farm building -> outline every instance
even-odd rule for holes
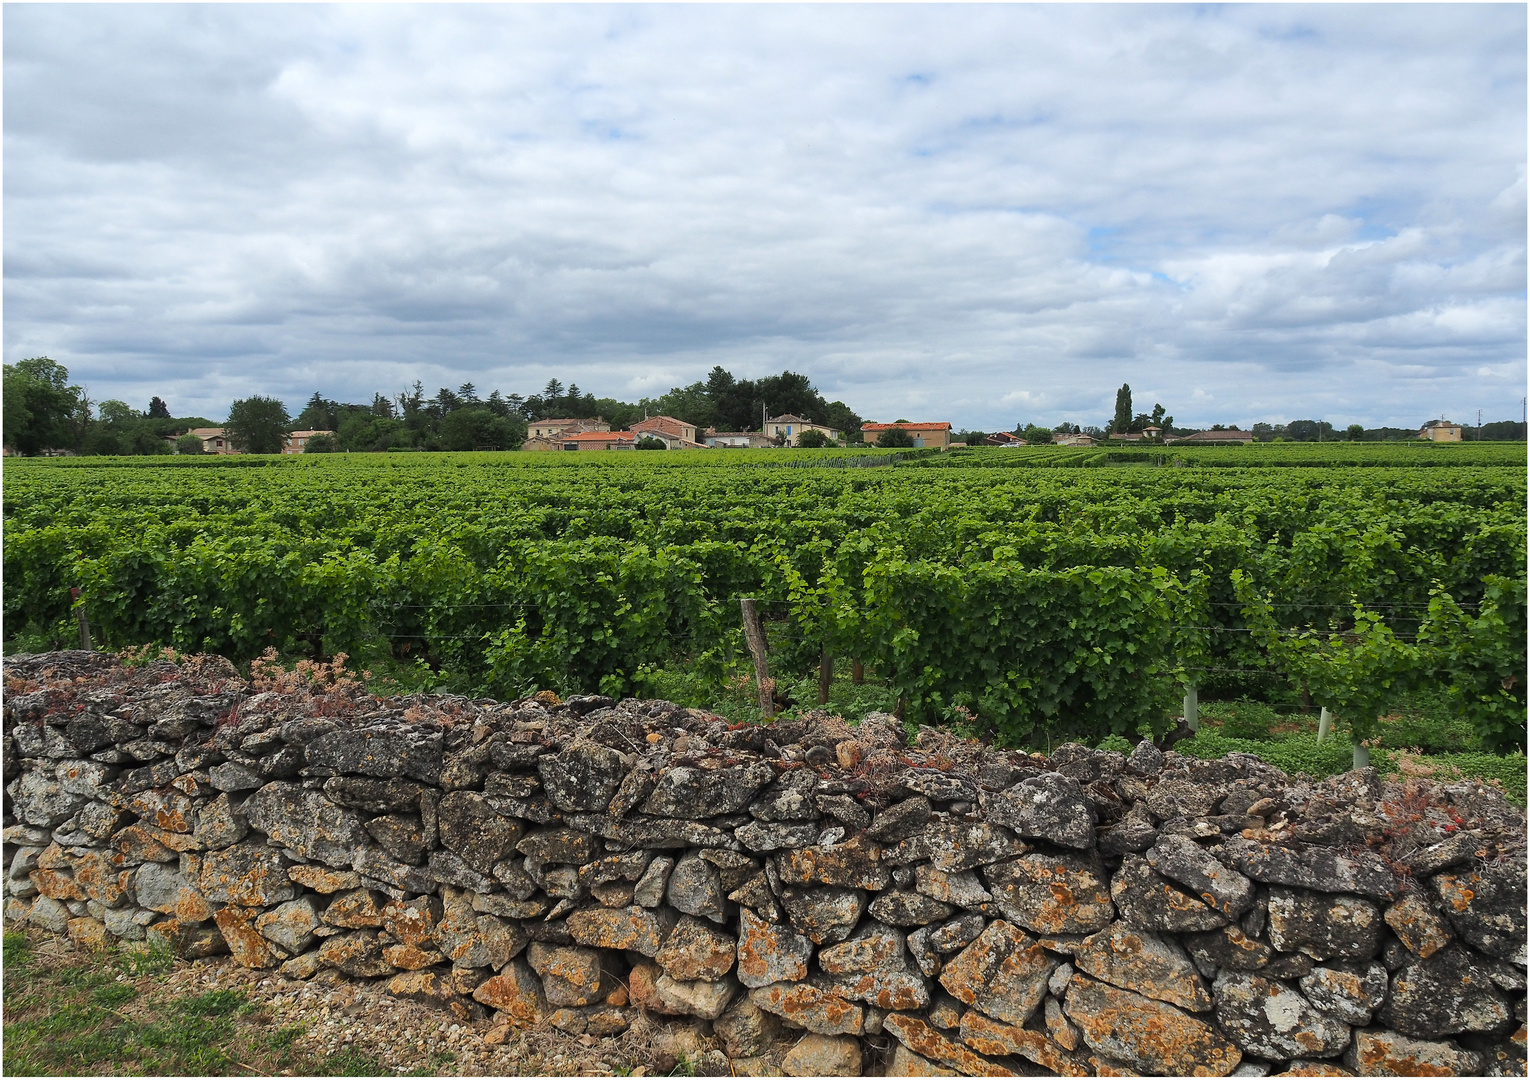
[[[818,430],[836,443],[842,441],[843,432],[824,425],[817,424],[792,414],[785,414],[768,419],[764,427],[765,434],[779,440],[781,445],[795,446],[803,431]]]
[[[916,447],[927,447],[943,449],[949,448],[951,426],[949,422],[899,422],[895,423],[866,423],[862,425],[863,440],[868,444],[873,444],[883,431],[894,429],[906,431],[912,436]]]
[[[610,430],[610,424],[599,418],[561,418],[536,420],[528,423],[528,439],[545,438],[553,438],[560,435],[596,431],[604,432]]]
[[[1462,429],[1460,425],[1443,420],[1429,422],[1419,430],[1418,438],[1436,442],[1462,442]]]

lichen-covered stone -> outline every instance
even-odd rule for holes
[[[1255,881],[1322,892],[1347,893],[1388,900],[1397,895],[1397,878],[1380,856],[1367,851],[1348,856],[1330,847],[1268,844],[1239,837],[1228,841],[1221,846],[1218,853],[1243,874]]]
[[[279,852],[263,845],[244,843],[220,850],[207,852],[202,859],[198,890],[209,900],[255,907],[263,907],[295,898],[296,890],[286,871],[288,862]]]
[[[874,839],[884,843],[895,843],[915,834],[929,821],[933,811],[930,801],[927,797],[921,795],[905,799],[888,807],[877,814],[868,830],[868,834]]]
[[[232,846],[245,838],[249,831],[249,823],[243,805],[235,806],[226,792],[209,802],[203,804],[196,810],[193,836],[204,849],[218,849]]]
[[[728,902],[717,869],[693,851],[682,857],[670,872],[665,896],[669,904],[684,913],[706,918],[722,924],[727,918]]]
[[[580,944],[601,948],[634,950],[652,958],[657,955],[675,926],[675,913],[667,908],[656,911],[637,906],[623,908],[589,908],[573,912],[568,919],[569,934]]]
[[[444,1010],[462,1020],[471,1020],[473,1015],[471,1008],[450,977],[437,971],[411,970],[394,976],[384,985],[384,992],[393,997]]]
[[[1193,841],[1181,836],[1164,835],[1160,837],[1146,856],[1150,865],[1161,875],[1187,888],[1209,906],[1230,918],[1236,918],[1251,907],[1254,899],[1254,885],[1250,879],[1224,865]]]
[[[1525,963],[1527,932],[1526,900],[1527,888],[1523,862],[1436,874],[1430,884],[1454,930],[1461,939],[1488,956]]]
[[[1350,1028],[1341,1018],[1315,1010],[1301,994],[1287,984],[1252,973],[1227,971],[1219,974],[1213,986],[1218,1024],[1246,1053],[1263,1058],[1277,1059],[1335,1057],[1345,1049],[1350,1039]]]
[[[1353,1044],[1344,1054],[1343,1061],[1357,1076],[1464,1076],[1481,1075],[1482,1059],[1480,1054],[1463,1049],[1452,1043],[1414,1039],[1391,1031],[1373,1029],[1356,1031]]]
[[[1116,915],[1110,881],[1097,857],[1090,855],[1051,855],[1035,852],[982,869],[982,874],[994,896],[994,906],[1009,920],[1033,932],[1043,934],[1092,933],[1108,925]]]
[[[723,1040],[729,1058],[744,1058],[757,1056],[767,1049],[781,1030],[780,1023],[776,1016],[759,1008],[748,995],[735,1000],[714,1023],[714,1033]]]
[[[1092,806],[1077,782],[1059,773],[1048,773],[1028,778],[1006,791],[982,795],[982,804],[990,822],[1011,828],[1022,837],[1042,839],[1067,848],[1086,849],[1093,846],[1096,817]]]
[[[526,958],[532,969],[541,977],[543,994],[551,1006],[581,1006],[596,1003],[611,989],[611,981],[604,970],[599,953],[589,948],[554,946],[535,941],[528,946]]]
[[[250,825],[264,833],[273,841],[303,857],[334,867],[349,867],[363,835],[359,815],[354,811],[336,806],[320,794],[293,783],[273,782],[253,793],[242,806]]]
[[[845,940],[859,921],[866,906],[866,894],[860,890],[826,887],[809,889],[783,889],[781,896],[781,902],[793,927],[819,945],[832,944]]]
[[[259,915],[254,922],[254,927],[260,934],[291,956],[307,950],[314,940],[313,932],[322,924],[319,914],[310,898],[301,897],[279,905]]]
[[[334,776],[325,781],[322,789],[325,797],[336,804],[376,814],[408,812],[418,812],[422,789],[421,785],[401,778],[387,778],[379,779],[350,776]]]
[[[1452,934],[1446,922],[1423,897],[1416,893],[1408,893],[1386,908],[1383,918],[1406,948],[1419,958],[1427,958],[1450,942]]]
[[[746,908],[740,911],[740,933],[737,943],[737,978],[745,987],[754,988],[781,982],[797,982],[806,977],[813,950],[809,939],[788,926],[763,920]]]
[[[1209,1011],[1213,1005],[1211,995],[1182,946],[1173,939],[1119,923],[1081,941],[1073,953],[1073,963],[1077,969],[1105,982],[1195,1012]]]
[[[1002,920],[995,920],[981,935],[946,964],[940,976],[940,984],[957,999],[983,1011],[993,1018],[1018,1026],[1027,1022],[1039,1006],[1047,991],[1048,981],[1057,964],[1035,941],[1019,929]]]
[[[584,811],[606,811],[626,772],[621,755],[616,751],[596,743],[579,743],[554,754],[543,754],[536,759],[536,767],[548,800],[560,810],[567,812]]]
[[[1181,940],[1192,959],[1202,967],[1252,971],[1265,967],[1274,956],[1274,951],[1267,945],[1249,936],[1238,926],[1230,925],[1219,929],[1182,935]]]
[[[1015,1072],[1001,1063],[989,1060],[943,1034],[921,1018],[900,1013],[891,1013],[884,1019],[884,1027],[905,1047],[921,1059],[939,1061],[954,1068],[959,1075],[1000,1077],[1015,1076]]]
[[[1383,965],[1374,962],[1368,965],[1336,963],[1317,967],[1298,981],[1302,992],[1315,1007],[1337,1017],[1350,1025],[1363,1027],[1370,1024],[1373,1012],[1384,1002],[1388,989],[1388,973]]]
[[[1148,1075],[1224,1076],[1230,1074],[1242,1059],[1241,1050],[1212,1026],[1170,1005],[1076,974],[1070,984],[1064,1004],[1065,1015],[1078,1027],[1087,1045],[1101,1055],[1123,1062],[1131,1068]]]
[[[505,966],[498,974],[479,985],[471,996],[477,1001],[495,1010],[517,1027],[529,1027],[540,1021],[547,1011],[547,1003],[542,993],[541,982],[525,959],[516,958]]]
[[[289,867],[287,872],[290,880],[297,884],[323,894],[330,894],[360,887],[362,878],[354,872],[347,870],[337,870],[321,865],[303,864]]]
[[[304,748],[306,765],[311,769],[327,768],[337,775],[374,777],[391,779],[403,777],[434,785],[439,778],[444,759],[441,732],[383,724],[382,726],[339,730],[310,741]]]
[[[692,916],[682,916],[656,953],[650,954],[672,979],[683,982],[703,981],[712,982],[720,980],[733,969],[737,955],[737,943],[732,936]]]
[[[781,852],[776,858],[782,882],[787,885],[820,885],[875,890],[885,889],[891,880],[888,868],[880,863],[881,847],[870,839],[859,836],[832,846],[813,846]]]
[[[981,1054],[993,1057],[1000,1057],[1011,1054],[1021,1056],[1047,1069],[1053,1076],[1088,1076],[1088,1070],[1049,1038],[1047,1034],[995,1020],[974,1009],[963,1016],[959,1028],[960,1037],[965,1044]]]
[[[748,996],[759,1008],[816,1033],[823,1034],[860,1034],[864,1029],[865,1007],[826,990],[810,981],[775,983],[751,989]]]
[[[383,926],[382,908],[386,903],[380,894],[365,888],[359,888],[335,896],[324,910],[322,921],[328,925],[349,929],[376,928]]]
[[[730,974],[716,980],[683,981],[675,979],[666,973],[658,976],[652,987],[664,1011],[672,1014],[695,1016],[705,1020],[718,1019],[740,990],[740,984]]]
[[[231,955],[236,962],[245,967],[259,969],[275,967],[280,961],[287,958],[286,953],[279,953],[260,933],[255,924],[259,912],[248,908],[231,905],[215,911],[214,919]]]
[[[926,925],[949,917],[955,909],[950,905],[918,892],[890,889],[881,893],[872,901],[869,909],[872,917],[887,924],[906,927]]]
[[[784,1075],[798,1077],[833,1076],[862,1076],[862,1048],[859,1040],[853,1037],[810,1034],[800,1040],[783,1058],[781,1067]]]
[[[1489,1032],[1507,1026],[1512,1016],[1507,999],[1492,982],[1490,972],[1485,964],[1459,945],[1453,944],[1435,952],[1429,958],[1413,960],[1393,974],[1388,999],[1377,1011],[1377,1019],[1386,1026],[1406,1035],[1424,1039],[1436,1039],[1446,1035],[1464,1032]]]
[[[738,811],[748,805],[759,790],[774,779],[774,770],[765,761],[710,769],[675,765],[660,774],[653,790],[642,807],[642,813],[663,817],[704,818]]]
[[[1272,945],[1280,952],[1300,952],[1318,961],[1332,958],[1369,959],[1379,951],[1383,923],[1380,910],[1375,903],[1361,897],[1276,886],[1269,891],[1269,938]]]
[[[386,814],[372,818],[364,823],[363,827],[377,845],[390,856],[405,864],[418,865],[424,862],[430,847],[422,824],[418,816],[409,814]]]
[[[152,946],[164,948],[176,956],[189,960],[201,959],[228,952],[228,945],[219,929],[212,922],[198,923],[188,923],[172,917],[147,926],[144,939]]]
[[[947,872],[937,869],[932,863],[921,863],[916,868],[915,888],[917,892],[936,900],[963,909],[976,910],[993,901],[994,897],[982,885],[974,871]]]

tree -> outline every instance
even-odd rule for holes
[[[180,454],[204,454],[205,447],[201,438],[188,432],[177,439],[175,445],[175,453]]]
[[[152,419],[169,419],[171,416],[168,406],[159,396],[152,397],[146,416]]]
[[[888,448],[912,448],[914,444],[913,436],[907,431],[901,428],[892,427],[882,430],[879,434],[875,444],[879,447]]]
[[[1346,428],[1346,435],[1349,441],[1359,441],[1363,438],[1365,430],[1362,424],[1357,423],[1353,423]]]
[[[635,450],[667,450],[667,445],[664,441],[652,436],[644,436],[635,443]]]
[[[1111,428],[1112,433],[1123,434],[1129,431],[1133,419],[1132,406],[1132,394],[1129,384],[1123,383],[1116,396],[1115,413]]]
[[[1053,440],[1054,432],[1035,424],[1029,424],[1020,435],[1028,445],[1050,444]]]
[[[86,427],[80,421],[82,404],[89,409],[80,386],[68,385],[68,370],[45,356],[22,360],[15,365],[4,365],[5,439],[23,454],[35,454],[46,448],[77,447]]]
[[[97,413],[101,422],[107,425],[117,427],[125,427],[140,418],[139,414],[124,402],[114,399],[109,399],[97,405]]]
[[[293,422],[294,428],[302,430],[321,430],[332,431],[337,427],[338,421],[337,412],[339,408],[338,402],[327,400],[317,390],[309,400],[303,410]]]
[[[816,428],[810,428],[801,432],[797,437],[796,446],[800,448],[821,448],[834,445],[829,436]]]
[[[558,379],[554,378],[549,380],[543,390],[542,397],[546,400],[554,400],[563,396],[563,387],[561,383]]]
[[[257,396],[233,402],[225,426],[227,435],[234,446],[247,453],[264,454],[280,454],[286,437],[294,428],[283,403],[279,399]]]
[[[338,449],[335,436],[328,434],[319,434],[308,437],[305,442],[304,449],[304,454],[333,453]]]
[[[979,431],[970,431],[963,434],[961,438],[964,443],[969,446],[980,446],[984,444],[987,436],[985,432]]]
[[[374,399],[370,410],[372,415],[377,417],[392,418],[395,414],[393,403],[380,393],[374,393]]]

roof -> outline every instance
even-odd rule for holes
[[[661,415],[645,419],[630,426],[632,431],[661,431],[676,437],[682,437],[686,428],[694,429],[695,425],[688,424],[675,418]]]
[[[195,435],[202,438],[221,437],[225,434],[225,428],[220,427],[191,428],[186,434]]]
[[[293,438],[304,438],[319,435],[334,435],[335,431],[324,429],[317,429],[313,430],[301,430],[290,432],[288,437]]]
[[[911,422],[893,423],[868,423],[862,425],[862,431],[878,431],[891,429],[912,430],[949,430],[952,425],[948,422],[935,422],[915,423]]]
[[[636,435],[632,432],[610,432],[594,431],[592,432],[580,432],[549,440],[559,442],[594,442],[635,441]]]
[[[1461,427],[1457,423],[1441,419],[1443,420],[1432,420],[1424,424],[1420,430],[1442,427]]]
[[[593,423],[604,422],[597,418],[549,418],[531,421],[530,424],[534,426],[559,425],[571,425],[585,423]]]
[[[1175,440],[1177,442],[1193,441],[1198,442],[1239,441],[1255,441],[1252,432],[1237,430],[1224,430],[1220,431],[1208,430],[1195,433]]]
[[[784,414],[776,417],[771,417],[768,422],[773,423],[783,423],[812,424],[813,422],[807,419],[791,414]]]

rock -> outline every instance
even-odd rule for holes
[[[352,871],[336,870],[320,865],[307,864],[289,867],[287,872],[290,880],[297,884],[323,894],[328,894],[358,888],[361,884],[361,877]]]
[[[74,881],[86,898],[109,908],[119,907],[129,902],[128,890],[132,875],[132,871],[122,869],[111,860],[107,852],[99,849],[91,849],[74,860]]]
[[[783,885],[820,885],[877,890],[885,889],[890,881],[889,870],[880,864],[881,847],[874,842],[861,836],[832,846],[812,846],[784,852],[776,857],[778,869]]]
[[[578,743],[558,753],[540,755],[535,762],[547,799],[560,810],[567,812],[584,811],[606,812],[626,772],[621,755],[613,749],[594,743]]]
[[[382,909],[384,902],[380,894],[365,888],[359,888],[335,896],[324,911],[322,920],[325,924],[347,929],[376,928],[383,926]]]
[[[1245,1052],[1259,1057],[1280,1060],[1295,1058],[1321,1058],[1338,1056],[1349,1043],[1351,1029],[1343,1020],[1316,1010],[1297,991],[1286,984],[1251,973],[1226,971],[1219,974],[1213,986],[1216,1017],[1219,1025]]]
[[[861,1034],[864,1025],[865,1011],[863,1006],[847,1000],[810,981],[776,983],[751,989],[748,996],[757,1007],[813,1032],[821,1034]]]
[[[1094,847],[1095,813],[1077,782],[1059,773],[1047,773],[1028,778],[1008,790],[993,794],[983,793],[981,803],[989,821],[1012,829],[1022,837],[1042,839],[1069,848],[1086,849]]]
[[[309,742],[304,748],[304,760],[309,769],[326,768],[338,775],[377,777],[388,779],[404,777],[435,785],[444,764],[441,732],[390,726],[375,727],[336,731]]]
[[[288,954],[297,954],[305,952],[314,940],[313,933],[322,923],[311,899],[304,897],[285,902],[258,916],[254,922],[254,928],[264,937],[278,946]]]
[[[600,948],[634,950],[652,958],[658,953],[675,925],[675,913],[666,909],[656,912],[636,906],[619,909],[598,908],[576,911],[568,917],[569,933],[577,943]]]
[[[1056,965],[1035,940],[1004,920],[994,920],[981,935],[946,964],[940,976],[940,984],[956,999],[981,1010],[993,1018],[1021,1026],[1033,1015],[1046,993],[1049,978]]]
[[[1418,893],[1408,893],[1387,908],[1383,915],[1384,920],[1407,949],[1416,956],[1425,959],[1450,942],[1452,934],[1444,919]]]
[[[706,981],[715,983],[733,969],[737,951],[735,938],[691,916],[681,918],[660,948],[652,956],[670,978],[683,982]],[[633,911],[643,912],[640,907]]]
[[[1092,933],[1109,924],[1116,914],[1109,879],[1097,858],[1092,855],[1050,855],[1037,852],[984,868],[982,874],[994,896],[994,905],[1009,920],[1033,932],[1045,934]]]
[[[1424,880],[1443,870],[1473,861],[1480,844],[1479,839],[1467,832],[1458,832],[1445,840],[1415,853],[1400,861],[1417,880]]]
[[[1385,999],[1388,989],[1388,972],[1379,962],[1367,965],[1347,964],[1316,967],[1298,981],[1302,992],[1313,1005],[1353,1026],[1363,1027],[1370,1024],[1373,1012]]]
[[[1127,758],[1125,765],[1126,771],[1137,776],[1150,777],[1159,775],[1164,766],[1164,754],[1148,739],[1142,739]]]
[[[928,937],[929,946],[940,954],[956,952],[964,948],[979,936],[985,927],[987,921],[979,914],[969,914],[953,920],[940,927],[932,929]]]
[[[91,917],[77,917],[67,920],[66,931],[70,940],[77,949],[94,952],[108,948],[114,943],[102,920]]]
[[[597,851],[596,839],[592,834],[568,828],[552,828],[530,833],[513,845],[513,849],[540,863],[580,865],[594,859]]]
[[[755,821],[735,829],[735,836],[744,847],[751,851],[760,852],[797,848],[813,844],[817,838],[819,830],[816,824],[775,823]]]
[[[208,853],[203,856],[199,880],[199,891],[210,901],[257,907],[269,906],[295,898],[296,890],[287,873],[287,860],[278,852],[263,845],[244,843]]]
[[[1359,897],[1276,886],[1269,890],[1269,941],[1280,952],[1301,952],[1315,960],[1335,958],[1368,959],[1378,952],[1383,924],[1380,911],[1373,902]]]
[[[1065,1015],[1078,1027],[1088,1047],[1141,1073],[1152,1075],[1228,1075],[1242,1060],[1241,1050],[1210,1025],[1170,1005],[1075,974],[1063,1006]]]
[[[356,850],[352,863],[354,870],[362,876],[384,882],[406,893],[421,894],[436,892],[438,881],[428,869],[411,866],[394,861],[375,845],[365,844]]]
[[[172,917],[153,924],[146,928],[145,939],[150,945],[166,949],[178,957],[189,960],[202,959],[229,951],[227,943],[218,928],[210,923],[186,923]],[[37,919],[35,906],[32,918]]]
[[[662,1006],[661,1011],[681,1015],[691,1015],[707,1020],[716,1020],[741,989],[739,983],[731,975],[716,981],[682,981],[673,979],[667,974],[660,974],[654,982],[654,990]]]
[[[463,1020],[473,1019],[473,1013],[449,976],[436,971],[414,970],[396,975],[385,984],[384,991],[390,996],[447,1011]]]
[[[478,892],[491,892],[495,887],[496,879],[471,867],[461,856],[449,850],[437,849],[430,852],[424,874],[434,881]],[[577,878],[572,869],[568,867],[570,884],[577,884]]]
[[[333,867],[349,867],[362,838],[360,818],[354,811],[338,807],[320,794],[295,783],[273,782],[262,787],[248,798],[243,807],[250,825],[267,835],[270,839],[305,859],[317,861]]]
[[[1054,1076],[1087,1076],[1089,1071],[1066,1053],[1044,1033],[996,1021],[975,1010],[967,1013],[962,1017],[959,1030],[961,1040],[978,1053],[994,1057],[1014,1054],[1039,1064]]]
[[[130,906],[104,910],[101,916],[106,928],[114,937],[123,941],[141,941],[144,937],[144,927],[154,919],[154,913],[146,909]]]
[[[900,890],[887,890],[880,895],[869,905],[872,916],[880,921],[897,926],[921,926],[947,918],[955,911],[951,906],[919,893]]]
[[[1268,945],[1247,936],[1238,926],[1227,926],[1219,929],[1183,935],[1181,940],[1193,961],[1203,969],[1230,968],[1234,970],[1251,971],[1266,967],[1275,953]]]
[[[1523,859],[1499,866],[1438,874],[1429,881],[1457,935],[1464,941],[1489,956],[1525,964],[1527,927],[1526,912],[1526,877]]]
[[[242,841],[249,832],[249,822],[243,806],[235,806],[226,792],[209,802],[204,804],[196,811],[193,835],[202,847],[209,850],[225,848]]]
[[[1186,887],[1209,906],[1230,918],[1237,918],[1252,906],[1255,889],[1252,881],[1235,870],[1231,870],[1194,842],[1181,836],[1161,836],[1147,855],[1148,863],[1162,876]]]
[[[517,922],[511,922],[492,915],[484,914],[477,917],[478,934],[488,957],[488,966],[496,970],[501,968],[526,947],[530,940],[528,932]]]
[[[12,810],[22,823],[49,829],[59,826],[79,810],[89,800],[85,795],[69,792],[57,781],[38,771],[26,771],[10,787]]]
[[[975,911],[995,898],[982,887],[975,872],[970,870],[953,873],[947,873],[935,868],[932,864],[921,863],[916,868],[916,891],[935,900],[961,908]]]
[[[586,948],[552,946],[534,940],[527,949],[526,957],[531,967],[542,978],[542,990],[548,1004],[555,1006],[581,1006],[595,1003],[608,994],[614,985],[603,969],[599,952]]]
[[[777,1017],[761,1009],[747,995],[737,999],[714,1024],[714,1033],[723,1040],[729,1058],[753,1057],[763,1053],[777,1037],[781,1029]]]
[[[1390,900],[1397,895],[1397,879],[1380,855],[1364,851],[1352,856],[1342,855],[1333,848],[1317,846],[1301,847],[1259,843],[1239,837],[1225,842],[1219,850],[1220,856],[1253,881],[1333,893],[1351,893],[1369,897]]]
[[[277,953],[255,927],[257,912],[251,909],[231,905],[214,912],[214,920],[235,962],[247,968],[258,969],[272,968],[287,957],[286,953]]]
[[[634,886],[634,902],[640,906],[648,908],[657,908],[663,901],[669,877],[676,861],[670,856],[658,856],[653,859]]]
[[[407,780],[395,778],[375,779],[347,776],[334,776],[326,780],[322,789],[325,797],[336,804],[376,814],[408,812],[418,812],[422,786]]]
[[[928,768],[907,769],[895,779],[896,785],[927,798],[933,802],[974,801],[978,798],[977,788],[971,781],[938,769]]]
[[[1481,1074],[1482,1059],[1479,1054],[1464,1050],[1452,1043],[1416,1040],[1392,1031],[1372,1029],[1355,1032],[1354,1042],[1344,1055],[1343,1062],[1358,1076],[1468,1076]]]
[[[489,950],[479,931],[479,914],[473,903],[473,894],[449,887],[442,890],[441,914],[432,935],[432,941],[458,970],[490,966]]]
[[[871,812],[849,795],[820,795],[815,797],[814,803],[820,812],[840,822],[852,834],[860,832],[868,828],[871,822]]]
[[[600,858],[579,868],[579,882],[587,887],[620,881],[633,882],[641,880],[653,857],[649,853],[640,851]]]
[[[446,958],[436,949],[429,947],[423,948],[412,945],[396,944],[383,947],[383,959],[393,968],[406,971],[412,971],[432,967],[446,962]]]
[[[1195,1012],[1209,1011],[1213,1005],[1211,996],[1185,951],[1178,941],[1119,923],[1083,940],[1073,953],[1073,963],[1077,969],[1112,985]]]
[[[266,779],[255,769],[236,762],[229,761],[210,767],[209,772],[209,782],[211,787],[222,792],[236,792],[256,789],[266,784]]]
[[[865,894],[859,890],[827,887],[811,889],[784,889],[781,895],[781,902],[792,925],[816,944],[832,944],[845,940],[859,921],[866,904]]]
[[[1128,852],[1145,852],[1155,844],[1160,831],[1153,821],[1145,803],[1136,803],[1129,812],[1115,824],[1101,833],[1098,840],[1098,852],[1105,857],[1118,857]]]
[[[942,1034],[921,1018],[895,1012],[884,1019],[885,1028],[906,1048],[920,1059],[939,1061],[954,1068],[959,1075],[1004,1077],[1016,1075],[1014,1071],[999,1063],[985,1058]]]
[[[684,913],[703,917],[718,923],[726,922],[728,906],[717,869],[693,851],[682,857],[670,873],[666,895],[669,904]]]
[[[784,1075],[803,1077],[828,1076],[862,1076],[861,1042],[856,1037],[809,1034],[801,1039],[783,1058],[781,1068]]]
[[[1512,1018],[1507,999],[1493,984],[1487,967],[1459,945],[1450,945],[1432,954],[1429,958],[1412,961],[1393,974],[1389,998],[1375,1014],[1380,1023],[1405,1035],[1427,1040],[1459,1032],[1492,1032],[1507,1025]]]
[[[1228,924],[1227,917],[1165,879],[1140,855],[1128,854],[1123,856],[1121,866],[1110,881],[1110,894],[1123,920],[1146,929],[1179,933],[1211,930]]]
[[[1076,1026],[1067,1019],[1062,1009],[1061,1001],[1057,997],[1049,996],[1044,1000],[1044,1020],[1048,1036],[1065,1050],[1072,1051],[1077,1049],[1082,1037]]]
[[[547,1003],[542,993],[540,982],[527,961],[518,958],[513,960],[497,975],[480,984],[473,992],[473,999],[493,1009],[516,1026],[529,1027],[537,1023],[547,1011]]]
[[[33,903],[28,913],[27,921],[32,925],[57,933],[66,933],[70,912],[61,901],[45,896],[40,896]]]
[[[747,909],[740,911],[740,934],[737,944],[737,977],[744,986],[751,989],[779,982],[796,982],[806,977],[813,950],[810,940],[789,927],[763,920]]]
[[[322,967],[316,950],[292,958],[281,965],[279,970],[284,977],[291,979],[304,980],[311,979]]]
[[[919,795],[894,804],[878,813],[868,830],[868,834],[874,839],[884,843],[893,843],[915,834],[929,821],[933,811],[930,801],[927,797]]]
[[[954,1071],[944,1067],[910,1050],[902,1042],[894,1042],[892,1057],[884,1075],[897,1077],[954,1076],[959,1075]]]
[[[1226,792],[1218,785],[1202,783],[1195,780],[1183,779],[1169,779],[1159,781],[1150,788],[1146,800],[1146,807],[1159,822],[1178,818],[1201,818],[1209,815]]]
[[[759,761],[748,764],[711,769],[705,769],[688,766],[675,766],[665,770],[658,778],[653,791],[642,807],[643,813],[661,817],[706,818],[738,811],[747,806],[761,788],[775,778],[774,770],[767,762]]]

